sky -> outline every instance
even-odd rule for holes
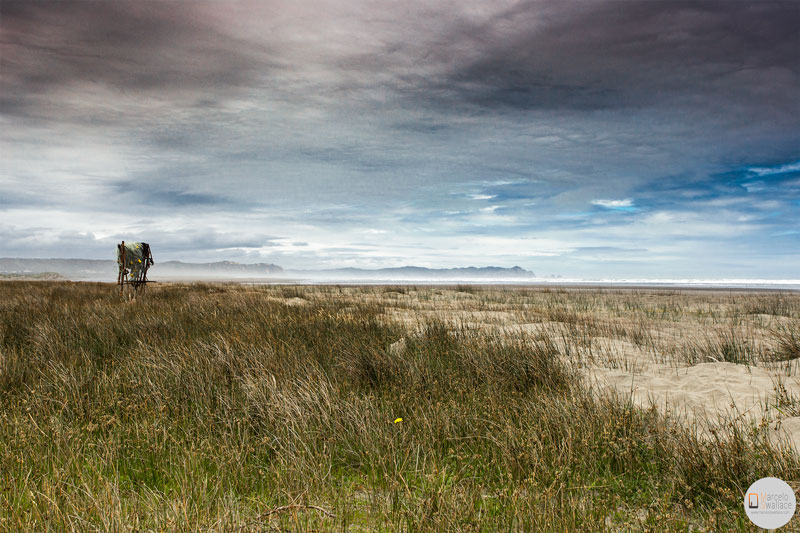
[[[150,242],[156,260],[270,262],[288,268],[521,266],[541,275],[590,278],[800,278],[800,2],[516,1],[110,1],[1,1],[0,6],[0,257],[55,257],[112,258],[119,240]]]

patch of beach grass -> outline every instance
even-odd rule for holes
[[[447,307],[453,291],[434,288],[407,289],[212,285],[157,285],[132,303],[118,299],[110,285],[96,284],[6,282],[0,284],[0,529],[11,530],[343,530],[516,531],[748,530],[740,496],[751,482],[768,474],[794,481],[800,473],[797,455],[773,445],[764,430],[731,423],[708,440],[652,409],[644,409],[583,387],[576,364],[564,357],[566,344],[578,351],[599,331],[613,331],[606,318],[613,307],[650,320],[671,320],[677,311],[657,312],[625,295],[552,291],[476,290],[477,301],[458,298],[453,311],[482,309],[565,321],[566,330],[506,333],[431,316],[411,327],[385,318],[396,293],[413,298],[413,306]],[[306,300],[306,305],[284,305],[279,298]],[[631,332],[643,328],[636,317]],[[388,349],[402,338],[402,349]]]

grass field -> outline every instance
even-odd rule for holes
[[[800,350],[800,294],[530,289],[478,287],[379,287],[195,285],[156,285],[134,303],[121,300],[110,285],[60,282],[0,281],[0,530],[215,531],[323,530],[702,531],[751,530],[742,507],[742,494],[754,480],[771,474],[798,486],[800,461],[796,453],[776,441],[771,419],[721,418],[704,431],[655,405],[648,407],[589,381],[594,368],[636,372],[636,365],[685,368],[706,364],[732,364],[793,379]],[[800,413],[794,394],[776,394],[775,407],[788,418]]]

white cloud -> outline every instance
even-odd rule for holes
[[[592,200],[591,204],[611,209],[633,207],[633,200],[629,198],[628,199],[616,200],[610,200],[598,199]]]
[[[766,189],[763,182],[758,181],[756,182],[751,182],[742,184],[748,192],[760,192]]]
[[[751,167],[749,170],[759,176],[763,176],[777,174],[800,171],[800,161],[796,162],[774,167]]]

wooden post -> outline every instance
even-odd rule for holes
[[[121,264],[120,273],[120,295],[123,295],[124,291],[124,287],[126,274],[126,267],[125,248],[125,244],[124,239],[120,245],[120,252],[121,250],[120,257]]]

